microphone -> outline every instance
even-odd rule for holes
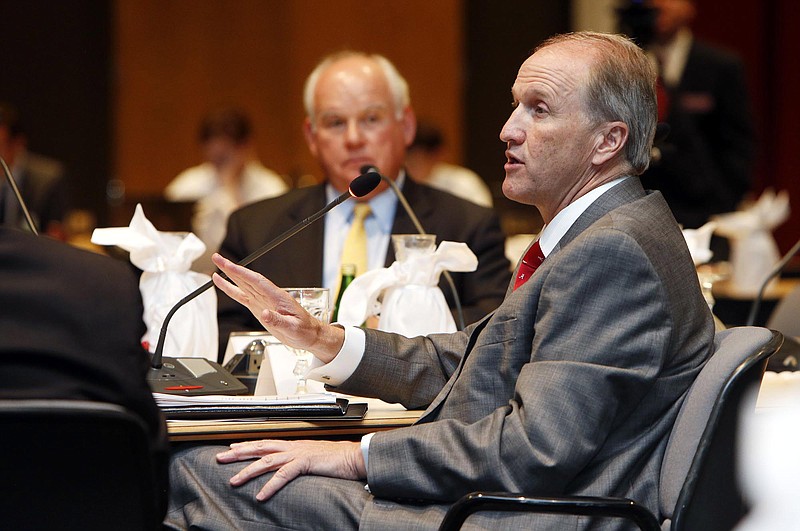
[[[26,220],[28,226],[33,234],[38,236],[39,233],[25,202],[23,199],[16,182],[11,172],[4,159],[0,156],[0,164],[8,182],[20,206]]]
[[[795,254],[800,250],[800,241],[799,239],[780,261],[765,279],[761,285],[756,299],[752,303],[746,323],[747,326],[753,326],[755,322],[759,308],[768,284],[772,279],[782,272],[784,268]]]
[[[379,169],[371,165],[365,165],[360,168],[361,174],[375,173],[391,188],[419,234],[423,235],[427,234],[412,209],[404,195],[395,182],[384,175],[380,173]],[[452,295],[456,309],[456,313],[458,320],[458,329],[463,330],[465,325],[460,298],[455,287],[452,277],[449,271],[442,271]]]
[[[351,197],[357,198],[365,196],[377,188],[381,180],[379,173],[374,171],[367,171],[355,178],[351,183],[348,191],[342,194],[316,213],[302,221],[237,263],[241,266],[246,266],[321,218],[332,209]],[[177,310],[213,286],[213,281],[209,280],[176,303],[167,314],[162,324],[156,348],[151,360],[151,369],[147,375],[152,388],[166,389],[163,385],[175,382],[175,368],[173,364],[165,370],[163,351],[167,329],[170,320]],[[222,371],[218,364],[205,360],[189,358],[211,364],[218,373]],[[181,391],[194,386],[190,385],[172,386],[172,388],[181,387]],[[179,380],[187,381],[192,378],[184,376]],[[223,278],[227,278],[224,274],[220,273]],[[199,394],[207,394],[207,392],[200,392]]]

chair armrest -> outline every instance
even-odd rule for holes
[[[448,511],[438,531],[450,531],[459,529],[468,516],[476,512],[483,511],[550,513],[624,518],[633,522],[643,531],[660,531],[660,526],[655,516],[645,507],[632,500],[623,498],[578,496],[568,497],[532,497],[508,493],[473,492],[459,499]]]

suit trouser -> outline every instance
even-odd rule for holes
[[[258,477],[239,487],[228,486],[229,479],[252,461],[218,465],[214,456],[228,447],[202,446],[176,452],[170,463],[170,502],[164,526],[169,529],[238,530],[263,529],[301,530],[324,529],[358,529],[361,514],[370,495],[364,488],[365,482],[338,479],[316,476],[302,476],[289,483],[266,502],[258,502],[254,497],[269,478],[269,474]]]
[[[237,488],[229,486],[229,479],[250,462],[218,464],[214,456],[228,447],[218,446],[202,446],[179,451],[173,455],[170,465],[170,499],[164,529],[220,531],[269,530],[327,531],[354,530],[361,528],[376,530],[428,531],[437,529],[449,504],[405,504],[390,500],[376,499],[364,488],[365,482],[315,476],[301,476],[290,482],[265,503],[256,501],[255,496],[271,475],[267,473]],[[588,525],[593,529],[617,529],[621,521],[605,522],[609,527],[602,527],[598,521],[591,524],[578,518],[549,515],[525,515],[490,512],[470,517],[462,528],[466,531],[504,529],[532,529],[552,531],[576,531]],[[362,522],[362,514],[370,523]]]

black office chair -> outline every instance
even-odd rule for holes
[[[445,531],[459,529],[469,515],[479,511],[530,512],[625,518],[645,531],[672,530],[729,531],[748,510],[737,487],[735,441],[741,401],[749,388],[760,383],[768,358],[782,346],[783,336],[778,332],[759,327],[737,327],[718,332],[715,338],[715,351],[690,388],[671,432],[663,460],[660,479],[659,514],[654,516],[648,509],[629,499],[605,497],[569,496],[560,498],[527,496],[523,494],[475,492],[464,496],[450,508],[439,529]]]
[[[0,497],[0,528],[12,530],[152,530],[160,527],[156,506],[157,490],[145,426],[142,420],[122,407],[105,403],[65,400],[6,400],[0,400],[0,478],[3,493]]]

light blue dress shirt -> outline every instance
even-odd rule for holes
[[[324,229],[323,286],[333,290],[337,289],[341,274],[340,263],[343,246],[353,220],[356,201],[348,200],[332,210],[326,215]],[[368,266],[370,270],[384,267],[391,236],[398,200],[390,188],[368,201],[373,212],[365,221],[368,244]],[[340,194],[329,183],[326,187],[327,202],[334,201]],[[401,172],[396,182],[401,189],[406,176]]]

